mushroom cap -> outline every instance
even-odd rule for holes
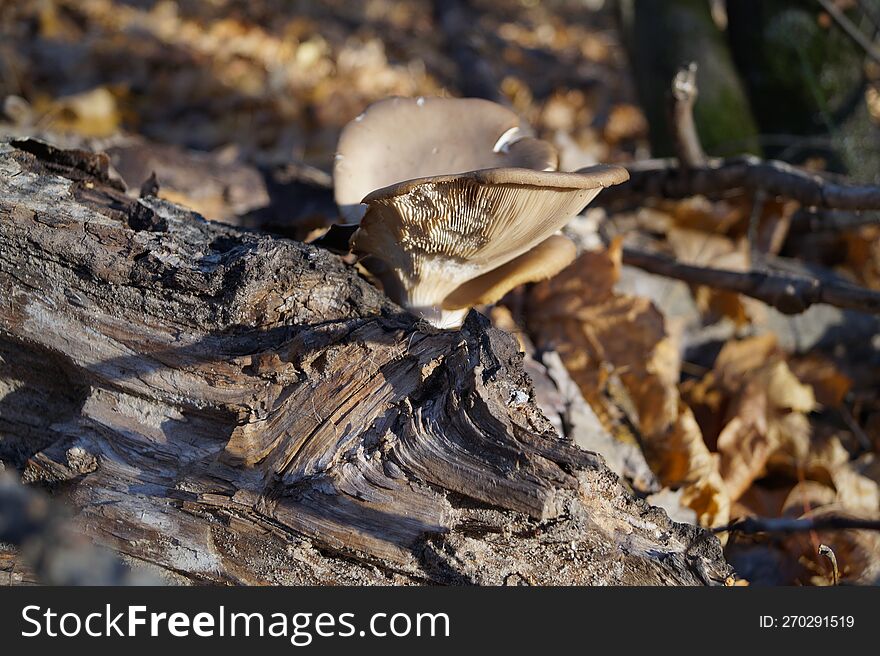
[[[424,98],[405,98],[395,97],[376,102],[343,129],[339,140],[333,174],[335,199],[347,221],[357,222],[365,212],[360,200],[370,192],[404,180],[500,167],[516,167],[543,170],[556,168],[558,158],[554,147],[543,141],[529,137],[516,114],[503,106],[482,99]]]
[[[400,280],[395,300],[422,314],[444,307],[447,297],[465,283],[514,260],[553,235],[588,204],[605,187],[628,179],[626,169],[614,166],[598,166],[575,173],[548,172],[511,168],[481,170],[455,175],[444,175],[401,182],[370,193],[364,200],[369,209],[352,241],[354,251],[379,257]],[[514,267],[513,271],[521,278],[525,270]],[[501,288],[500,283],[488,281],[488,287]],[[456,306],[462,298],[454,297]]]
[[[401,181],[372,191],[362,199],[368,205],[380,200],[408,194],[413,190],[428,184],[439,184],[470,180],[476,183],[488,186],[495,185],[508,185],[525,188],[530,187],[545,190],[596,190],[596,194],[603,188],[624,182],[629,179],[629,173],[624,167],[613,165],[597,165],[581,169],[576,172],[542,171],[523,168],[492,168],[462,172],[457,174],[428,176]]]

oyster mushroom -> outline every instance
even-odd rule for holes
[[[550,277],[574,260],[574,244],[564,236],[555,234],[605,187],[625,181],[629,174],[622,167],[602,165],[571,173],[538,171],[520,168],[497,168],[421,178],[393,184],[368,194],[363,200],[368,209],[351,241],[354,252],[372,259],[371,269],[382,281],[386,292],[392,299],[439,328],[458,328],[472,305],[496,302],[514,286]]]
[[[482,99],[424,98],[407,98],[395,97],[376,102],[343,129],[339,140],[333,174],[335,199],[345,219],[353,224],[360,220],[365,210],[361,200],[370,192],[402,181],[438,175],[446,175],[490,168],[511,167],[554,171],[558,162],[557,152],[549,143],[530,137],[516,114],[503,106]]]

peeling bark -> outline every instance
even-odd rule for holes
[[[75,508],[77,526],[93,539],[180,582],[319,584],[460,583],[483,584],[703,584],[720,582],[730,573],[716,539],[700,529],[672,523],[663,512],[634,498],[597,456],[560,437],[539,410],[515,340],[472,312],[461,331],[429,332],[362,279],[337,256],[312,246],[218,224],[155,197],[133,199],[109,179],[103,156],[54,150],[31,141],[0,144],[0,458],[30,484],[44,486]]]

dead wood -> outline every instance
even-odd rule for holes
[[[733,522],[728,525],[713,529],[715,533],[734,532],[748,534],[773,533],[792,533],[818,531],[863,530],[880,531],[880,520],[836,515],[821,515],[815,517],[797,518],[747,517]]]
[[[821,303],[869,313],[880,313],[880,293],[837,279],[824,279],[803,273],[789,273],[782,271],[755,270],[744,272],[681,263],[668,256],[634,248],[624,248],[622,259],[625,264],[637,267],[645,271],[697,285],[707,285],[713,288],[740,293],[762,301],[786,314],[799,314],[815,303]]]
[[[841,232],[858,229],[867,226],[880,224],[880,215],[876,212],[847,212],[832,210],[807,210],[800,208],[794,212],[791,218],[790,232],[796,234],[805,234],[817,232]]]
[[[699,584],[723,581],[729,572],[717,541],[703,530],[671,523],[664,513],[634,498],[596,456],[559,437],[539,410],[515,340],[473,312],[461,331],[427,332],[333,254],[311,246],[210,222],[165,200],[129,197],[108,177],[103,156],[49,150],[34,142],[0,143],[0,458],[29,484],[46,487],[76,510],[76,525],[92,539],[181,582],[359,584],[404,583]]]
[[[694,117],[693,108],[698,96],[698,88],[696,83],[697,71],[697,62],[692,62],[686,66],[681,67],[673,78],[671,90],[670,109],[671,117],[670,122],[674,144],[680,163],[686,168],[704,165],[707,160],[700,141]]]
[[[880,187],[871,185],[857,185],[840,183],[779,161],[763,160],[753,156],[742,156],[733,158],[710,160],[705,166],[688,168],[684,176],[677,160],[648,160],[628,166],[630,180],[604,191],[593,204],[613,209],[623,206],[636,207],[651,198],[679,199],[699,195],[718,197],[736,192],[755,192],[760,190],[769,196],[779,196],[797,201],[806,207],[855,211],[880,210]]]

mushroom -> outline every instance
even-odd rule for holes
[[[424,98],[405,98],[395,97],[376,102],[343,129],[338,145],[333,174],[335,198],[345,220],[355,223],[361,219],[365,210],[361,200],[370,192],[405,180],[501,167],[555,170],[558,160],[556,151],[549,143],[530,137],[516,114],[503,106],[482,99]]]
[[[352,250],[373,260],[370,269],[381,279],[387,295],[438,328],[457,328],[473,305],[495,302],[517,285],[550,277],[573,261],[576,249],[570,240],[556,233],[605,187],[625,181],[629,175],[623,167],[600,165],[572,173],[514,168],[497,168],[427,177],[397,183],[371,192],[363,200],[368,209],[352,239]]]

